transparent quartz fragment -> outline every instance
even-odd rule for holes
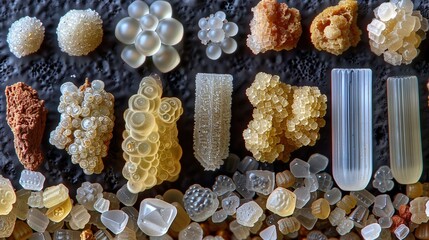
[[[256,192],[264,195],[268,195],[274,190],[275,180],[275,176],[274,172],[263,170],[252,170],[246,172],[246,187],[248,190]]]
[[[80,239],[80,231],[68,230],[64,229],[60,229],[55,231],[53,236],[53,240],[76,240]]]
[[[215,223],[220,223],[226,220],[228,216],[227,212],[225,210],[221,209],[221,210],[215,212],[212,216],[212,222]]]
[[[100,213],[103,213],[109,210],[110,205],[110,201],[102,197],[101,197],[97,199],[93,206],[93,209]]]
[[[138,194],[132,193],[128,190],[127,185],[125,184],[117,191],[116,195],[119,201],[126,206],[132,206],[137,202]]]
[[[12,234],[16,224],[16,217],[14,213],[12,212],[6,215],[0,215],[0,238],[5,238],[11,236],[11,234]],[[31,232],[31,229],[30,230]]]
[[[236,210],[239,206],[240,205],[240,201],[239,197],[235,195],[233,195],[223,198],[221,204],[223,209],[228,215],[232,215],[236,213]]]
[[[379,224],[381,228],[386,229],[390,228],[391,227],[393,222],[392,223],[392,218],[390,217],[380,217],[378,220],[378,224]]]
[[[34,208],[31,208],[28,213],[27,219],[27,223],[34,231],[42,233],[45,231],[49,224],[49,220],[47,216],[39,210]]]
[[[137,240],[136,233],[136,232],[126,227],[125,228],[123,231],[116,235],[115,240]]]
[[[358,205],[352,212],[349,216],[349,219],[353,221],[354,221],[355,226],[360,228],[364,227],[367,221],[368,215],[369,217],[369,212],[368,208],[363,207],[362,205]]]
[[[52,221],[57,223],[60,222],[66,218],[69,214],[71,210],[73,205],[71,199],[69,198],[68,197],[65,201],[48,209],[46,213],[45,213],[48,218]]]
[[[190,217],[188,215],[182,205],[176,202],[173,202],[172,205],[176,207],[177,211],[177,214],[173,222],[170,227],[171,231],[175,232],[179,232],[189,225],[191,221]]]
[[[294,160],[290,162],[290,170],[295,177],[298,178],[304,178],[309,176],[310,174],[310,165],[306,162],[300,159],[296,158]]]
[[[101,221],[107,228],[108,229],[115,234],[118,234],[125,230],[129,217],[126,213],[121,210],[111,210],[103,213],[102,213],[101,217]]]
[[[236,190],[243,198],[247,199],[251,199],[254,197],[255,193],[255,192],[248,189],[247,190],[246,183],[246,176],[237,171],[236,171],[233,176],[233,180],[236,186]]]
[[[17,191],[16,192],[16,201],[14,205],[13,206],[13,212],[19,220],[26,220],[29,209],[28,202],[29,196],[30,198],[31,193],[29,190],[21,189]],[[13,189],[12,187],[12,191],[13,193]]]
[[[315,174],[325,170],[329,162],[329,159],[325,156],[321,154],[317,153],[315,153],[310,156],[308,160],[308,164],[310,165],[310,172]]]
[[[203,237],[203,231],[199,224],[195,222],[193,222],[179,233],[179,240],[202,239]]]
[[[259,218],[263,213],[263,209],[254,201],[249,201],[240,206],[237,210],[236,215],[236,219],[238,223],[244,226],[251,227],[253,227],[256,222],[257,222]]]
[[[95,239],[98,240],[112,240],[114,239],[110,233],[106,230],[104,229],[102,229],[98,231],[94,234]]]
[[[161,236],[166,234],[177,214],[177,210],[175,206],[162,200],[157,199],[153,198],[146,198],[141,202],[140,207],[139,216],[137,222],[139,227],[146,235],[151,236]]]
[[[52,207],[61,203],[65,201],[69,196],[68,194],[69,192],[68,188],[62,184],[46,188],[43,193],[43,202],[45,207],[48,208]]]
[[[312,213],[310,208],[304,208],[296,211],[295,211],[294,215],[299,222],[300,222],[302,226],[308,230],[312,230],[314,227],[317,221],[317,219]]]
[[[423,164],[421,138],[420,125],[420,117],[419,98],[418,81],[416,76],[409,76],[407,77],[388,77],[387,84],[389,131],[390,157],[390,164],[393,176],[400,184],[409,184],[416,183],[419,179],[423,170]]]
[[[198,73],[196,77],[195,123],[194,128],[194,154],[205,170],[213,170],[218,169],[223,163],[223,159],[227,158],[229,153],[230,131],[232,91],[232,75],[224,74],[210,74]]]
[[[277,234],[276,227],[275,225],[271,225],[260,232],[259,234],[263,240],[277,240]]]
[[[339,190],[339,189],[335,187],[329,190],[324,193],[324,198],[328,201],[330,205],[334,205],[335,204],[339,201],[340,201],[342,196],[341,190]]]
[[[120,202],[118,198],[117,199],[116,194],[109,192],[103,192],[103,198],[110,201],[109,211],[110,210],[119,210],[120,206]]]
[[[393,176],[389,167],[385,165],[383,165],[378,169],[374,175],[374,179],[372,183],[373,187],[377,189],[382,193],[392,190],[394,186],[394,182],[392,181],[393,177]]]
[[[214,193],[215,193],[219,196],[221,196],[227,193],[234,191],[236,188],[236,186],[232,179],[229,177],[224,175],[220,175],[216,177],[216,180],[212,188]]]
[[[103,196],[103,190],[102,186],[98,183],[83,182],[81,186],[77,189],[77,193],[76,198],[79,204],[83,205],[83,206],[89,210],[94,210],[94,204],[97,200]]]
[[[129,206],[127,206],[120,209],[129,216],[129,219],[127,223],[127,228],[128,228],[136,232],[137,232],[139,228],[137,222],[139,214],[139,213],[136,208]]]
[[[398,226],[394,231],[395,236],[400,240],[405,239],[408,235],[410,231],[410,230],[406,225],[402,224]]]
[[[314,192],[318,190],[319,189],[319,185],[318,178],[315,174],[311,173],[309,176],[304,179],[304,183],[305,187],[309,188],[310,192]]]
[[[47,232],[46,231],[42,233],[37,232],[39,233],[33,233],[31,237],[30,236],[29,240],[52,240],[51,235]]]
[[[300,209],[301,208],[302,208],[309,202],[310,198],[310,192],[309,188],[305,187],[302,187],[295,189],[293,193],[295,194],[296,198],[296,208]]]
[[[375,216],[382,217],[392,217],[395,211],[395,210],[391,201],[391,200],[390,196],[386,194],[381,194],[383,195],[378,195],[375,199],[374,205],[373,208],[373,213]]]
[[[354,197],[357,201],[357,205],[361,205],[367,208],[371,206],[374,202],[375,200],[375,196],[368,191],[364,189],[365,190],[358,191],[354,191],[350,192],[350,195]]]
[[[287,189],[280,187],[279,187],[272,191],[272,192],[269,196],[266,203],[266,208],[275,214],[284,217],[292,215],[295,209],[296,203],[296,197],[295,193],[292,192]]]
[[[336,207],[331,213],[328,219],[332,226],[337,226],[344,218],[346,214],[346,212],[342,209],[338,207]]]
[[[36,191],[41,191],[43,188],[45,180],[45,176],[39,172],[32,171],[24,169],[21,173],[21,175],[19,181],[20,184],[24,189]]]
[[[327,173],[323,172],[321,173],[317,173],[316,175],[318,183],[318,190],[323,191],[321,192],[326,192],[330,190],[332,188],[333,184],[333,180],[331,175]]]
[[[374,224],[370,224],[361,229],[361,233],[363,238],[366,240],[373,240],[377,239],[380,235],[381,231],[381,228],[379,224],[377,223],[372,223]]]
[[[382,21],[375,19],[372,20],[372,21],[367,27],[368,32],[374,34],[376,36],[380,36],[383,31],[386,27],[385,23],[382,22]]]
[[[186,211],[192,220],[198,222],[204,221],[211,216],[217,209],[219,205],[219,201],[215,193],[213,193],[209,188],[204,188],[197,184],[193,184],[195,185],[190,186],[183,197],[184,207]]]
[[[248,238],[250,234],[250,230],[249,227],[244,226],[238,223],[237,220],[233,220],[235,221],[230,222],[229,227],[230,231],[233,233],[234,237],[240,240],[243,240]]]
[[[73,207],[70,212],[71,220],[69,221],[70,227],[74,230],[83,229],[85,226],[89,221],[91,217],[86,208],[82,205],[76,204],[78,205],[73,206]]]
[[[367,186],[372,174],[372,74],[371,69],[333,69],[331,82],[332,100],[332,129],[333,141],[332,172],[335,180],[340,189],[347,191],[356,191],[364,189]]]
[[[384,22],[394,18],[397,14],[397,10],[396,12],[397,7],[391,2],[384,2],[386,3],[382,3],[377,9],[377,15],[380,19],[381,21],[385,21]]]
[[[43,202],[43,192],[31,192],[31,194],[29,198],[28,199],[28,205],[33,208],[42,208],[44,207]]]
[[[246,173],[248,171],[253,170],[257,170],[259,166],[259,162],[254,158],[249,156],[247,156],[243,158],[238,165],[238,169],[236,169],[242,173]]]
[[[352,230],[354,226],[354,222],[352,220],[345,218],[344,219],[340,221],[340,222],[336,228],[336,230],[340,235],[344,235],[348,233]]]

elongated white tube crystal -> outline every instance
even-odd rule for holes
[[[423,166],[420,125],[418,79],[414,76],[408,76],[406,77],[392,77],[388,78],[387,83],[388,110],[389,132],[390,154],[390,165],[393,176],[400,184],[412,184],[417,182],[422,174]]]
[[[198,73],[196,77],[196,91],[195,114],[194,139],[194,155],[206,170],[213,170],[217,169],[223,164],[223,160],[228,156],[229,150],[230,134],[231,108],[232,83],[233,77],[227,74],[208,74]]]
[[[356,191],[364,189],[371,178],[372,170],[372,71],[369,69],[333,69],[331,82],[332,106],[332,140],[333,156],[332,158],[333,176],[337,184],[342,190],[349,191]]]

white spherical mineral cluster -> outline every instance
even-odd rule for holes
[[[89,9],[85,10],[71,10],[61,17],[57,30],[58,41],[61,51],[65,52],[71,56],[83,56],[94,50],[101,44],[103,35],[102,20],[100,16],[96,11]]]
[[[219,11],[213,14],[206,18],[201,18],[198,23],[201,30],[198,33],[198,37],[204,45],[208,45],[206,49],[206,53],[207,57],[213,60],[219,59],[222,53],[222,51],[227,54],[231,54],[235,52],[237,48],[237,42],[233,38],[238,32],[238,26],[233,22],[228,22],[226,19],[226,15],[223,11]]]
[[[180,57],[176,49],[172,47],[177,44],[182,40],[184,32],[183,25],[177,20],[172,17],[172,7],[167,1],[155,1],[149,6],[143,1],[137,0],[130,4],[128,8],[129,17],[125,17],[116,24],[115,34],[116,38],[121,42],[127,45],[121,53],[121,57],[127,64],[133,68],[138,68],[144,63],[147,57],[152,57],[154,65],[160,71],[164,73],[171,71],[180,63]]]
[[[20,58],[22,57],[38,51],[43,41],[45,29],[42,23],[38,18],[26,16],[14,22],[9,29],[7,37],[7,42],[9,45],[10,50],[16,57]]]

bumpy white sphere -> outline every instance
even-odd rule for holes
[[[176,49],[170,46],[162,45],[160,49],[153,57],[153,62],[156,68],[163,73],[169,72],[170,71],[174,69],[180,62],[180,57]]]
[[[173,13],[171,5],[166,1],[155,1],[155,2],[151,4],[149,12],[154,15],[160,20],[167,18],[171,18]]]
[[[225,38],[225,34],[223,30],[221,29],[211,29],[208,33],[208,37],[211,41],[216,43],[220,42]]]
[[[126,62],[130,67],[134,68],[138,68],[139,67],[145,62],[146,58],[144,55],[137,51],[137,50],[134,45],[129,45],[124,48],[121,54],[121,57],[125,63]]]
[[[153,31],[142,31],[137,37],[135,42],[135,46],[138,51],[142,54],[146,56],[151,56],[153,55],[160,49],[161,45],[161,41],[157,33]]]
[[[7,36],[7,42],[9,45],[10,50],[16,57],[20,58],[22,57],[38,51],[43,41],[45,29],[41,21],[34,17],[30,17],[26,16],[13,23],[9,29]]]
[[[237,35],[238,31],[238,27],[236,23],[232,22],[228,22],[223,25],[223,29],[225,33],[226,36],[228,37],[232,37],[236,35]]]
[[[128,13],[130,17],[137,19],[139,19],[145,15],[149,13],[149,7],[145,2],[138,0],[136,1],[135,1],[128,6]]]
[[[162,20],[161,20],[156,31],[158,34],[160,38],[162,43],[168,45],[175,45],[179,43],[182,39],[183,38],[184,30],[183,25],[177,20],[173,18],[167,18]]]
[[[140,31],[141,31],[139,22],[135,19],[130,17],[126,17],[126,18],[121,19],[116,26],[115,33],[116,38],[121,42],[125,44],[133,44],[135,41],[136,37]]]
[[[215,60],[219,59],[222,53],[221,47],[217,44],[210,44],[207,46],[206,53],[207,57],[210,59]]]
[[[79,56],[86,55],[97,48],[102,41],[103,34],[102,23],[103,23],[100,16],[97,12],[90,9],[85,10],[71,10],[61,17],[57,30],[58,41],[61,51],[68,53],[71,56]]]
[[[142,30],[146,30],[155,31],[159,23],[159,21],[157,17],[151,14],[145,14],[140,20],[140,25]]]
[[[227,54],[231,54],[235,52],[237,48],[237,43],[234,39],[230,38],[225,38],[221,43],[221,47],[222,51],[226,53]]]

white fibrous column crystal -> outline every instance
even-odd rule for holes
[[[107,156],[108,148],[112,135],[115,117],[114,116],[114,96],[104,90],[104,83],[100,80],[95,80],[90,83],[87,79],[85,84],[78,89],[73,83],[69,82],[64,83],[60,88],[62,94],[58,108],[58,111],[61,115],[60,121],[55,130],[51,132],[49,142],[54,145],[59,149],[66,149],[71,156],[71,160],[73,164],[78,164],[83,169],[85,174],[90,175],[94,173],[100,174],[104,167],[102,160],[103,157]]]
[[[332,166],[333,176],[337,184],[342,190],[349,191],[356,191],[364,189],[371,178],[372,170],[372,88],[372,71],[369,69],[333,69],[331,82],[332,102],[332,145],[333,151]]]
[[[208,74],[198,73],[196,77],[196,89],[194,139],[194,152],[195,156],[201,164],[206,170],[213,170],[217,169],[223,164],[223,160],[229,155],[230,132],[232,89],[232,84],[233,76],[226,74]]]
[[[128,102],[129,108],[124,112],[125,126],[125,130],[123,134],[124,141],[122,143],[123,155],[126,161],[125,165],[122,171],[123,175],[128,181],[127,186],[129,191],[133,193],[141,192],[165,181],[175,181],[179,175],[181,167],[179,162],[182,155],[182,150],[178,140],[178,132],[176,123],[183,112],[181,101],[177,98],[171,97],[165,97],[161,98],[162,92],[162,84],[160,79],[156,74],[145,78],[141,81],[138,93],[131,96]]]
[[[420,11],[413,11],[414,5],[411,0],[390,0],[392,1],[383,3],[374,10],[375,17],[367,27],[371,51],[378,55],[383,55],[385,61],[393,65],[410,64],[419,53],[418,48],[420,44],[426,37],[426,33],[429,29],[428,20],[421,15]]]
[[[20,58],[22,57],[38,51],[44,39],[45,28],[40,20],[34,17],[26,16],[14,22],[9,29],[7,36],[7,42],[9,45],[10,50],[16,57]]]
[[[143,1],[137,0],[129,5],[128,10],[129,17],[125,17],[118,22],[116,26],[115,33],[116,38],[122,43],[127,45],[123,50],[121,54],[121,59],[133,68],[138,68],[146,61],[146,57],[152,56],[153,63],[158,70],[164,73],[171,71],[180,63],[180,57],[177,51],[173,46],[178,44],[182,40],[184,32],[183,25],[177,20],[172,17],[172,6],[166,1],[155,1],[149,6]]]
[[[388,78],[387,83],[388,110],[389,132],[390,156],[390,165],[392,174],[396,181],[402,184],[412,184],[418,182],[423,170],[423,164],[420,125],[418,79],[414,76],[406,77],[392,77]]]
[[[237,42],[233,38],[238,32],[238,26],[233,22],[228,22],[226,19],[226,15],[223,11],[219,11],[214,14],[212,14],[208,17],[200,19],[198,24],[201,30],[198,33],[198,37],[201,41],[202,44],[207,45],[206,52],[207,57],[213,60],[219,59],[222,53],[231,54],[235,52],[237,48]]]

